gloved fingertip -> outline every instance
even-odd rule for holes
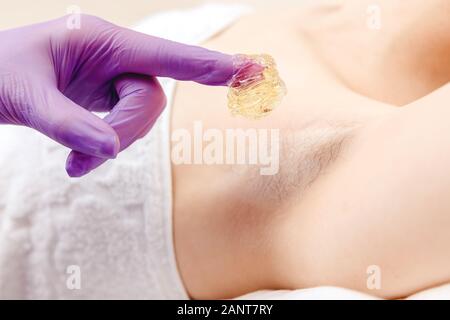
[[[66,171],[69,176],[73,178],[78,178],[83,176],[89,173],[89,162],[87,158],[88,156],[82,154],[77,152],[72,151],[69,155],[66,162]]]
[[[71,121],[66,120],[61,122],[55,121],[55,125],[50,128],[50,135],[55,140],[71,149],[84,154],[107,159],[111,159],[116,157],[120,150],[120,141],[118,135],[112,127],[101,119],[96,117],[85,110],[73,116]]]
[[[234,65],[232,77],[228,81],[227,85],[233,87],[239,87],[244,81],[244,84],[250,80],[247,79],[254,79],[258,78],[263,77],[263,73],[265,69],[265,67],[257,61],[248,56],[242,54],[238,54],[233,56],[233,65]]]
[[[117,134],[112,134],[114,135],[107,135],[102,142],[99,149],[99,156],[105,158],[111,159],[115,159],[117,156],[120,150],[120,142],[119,138]]]

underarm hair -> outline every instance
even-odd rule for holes
[[[279,207],[293,198],[301,197],[303,192],[322,175],[326,174],[327,170],[340,156],[348,141],[351,139],[353,131],[357,128],[357,124],[316,123],[307,128],[296,130],[286,130],[281,132],[280,139],[280,165],[278,174],[270,176],[261,176],[257,168],[247,168],[246,180],[242,182],[243,188],[242,196],[247,198],[247,201],[253,201],[267,204],[271,207]]]

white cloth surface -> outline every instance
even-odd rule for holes
[[[343,288],[325,286],[321,287],[295,290],[265,290],[255,292],[236,298],[240,300],[380,300],[375,296]],[[406,298],[406,300],[450,300],[450,284],[448,284],[421,291]]]
[[[69,179],[64,170],[64,164],[69,151],[30,129],[4,126],[0,127],[0,221],[0,298],[49,299],[92,299],[188,299],[177,269],[172,238],[172,200],[170,160],[169,129],[170,107],[176,81],[160,79],[168,99],[168,107],[149,134],[112,161],[82,179]],[[196,44],[214,35],[247,11],[248,7],[223,5],[206,5],[190,10],[169,12],[148,18],[134,28],[139,31],[191,44]],[[67,284],[69,278],[82,287],[78,290],[70,290]],[[74,274],[68,274],[71,265],[80,270],[80,278],[73,278]]]

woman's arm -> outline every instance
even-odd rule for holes
[[[354,139],[345,156],[341,158],[332,171],[326,174],[312,189],[299,206],[292,207],[279,230],[278,245],[281,253],[278,274],[283,276],[282,288],[300,288],[324,285],[335,285],[358,290],[384,297],[397,298],[409,295],[423,289],[450,281],[450,169],[450,84],[433,94],[374,123],[360,132]],[[367,286],[368,275],[367,270],[372,266],[380,267],[381,275],[381,286],[379,290],[370,290]]]

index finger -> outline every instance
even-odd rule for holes
[[[120,28],[120,31],[115,34],[120,44],[120,51],[119,64],[120,73],[137,73],[163,77],[169,77],[178,80],[185,80],[194,81],[202,84],[216,86],[224,86],[228,85],[242,64],[242,57],[239,55],[232,55],[210,50],[197,46],[188,45],[160,38],[123,28]],[[256,69],[259,65],[255,62]],[[260,72],[263,68],[260,65]]]

